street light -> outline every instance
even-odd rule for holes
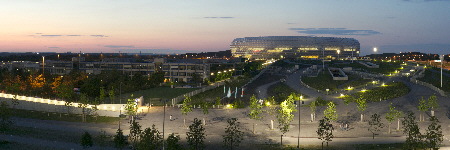
[[[440,55],[441,65],[441,90],[443,86],[443,81],[442,83],[443,79],[443,75],[442,77],[443,71],[443,67],[444,55]]]
[[[43,64],[42,65],[43,69],[43,73],[42,74],[46,73],[45,72],[44,69],[45,71],[45,56],[42,56]]]
[[[300,118],[301,120],[300,113],[300,105],[301,105],[303,101],[302,102],[303,97],[301,94],[299,103],[297,107],[298,107],[298,115],[299,119],[298,124],[299,122],[298,129],[299,129],[298,134],[298,143],[297,148],[300,148],[299,144],[300,132]]]
[[[378,52],[377,51],[377,48],[375,46],[373,49],[374,53]]]
[[[338,58],[339,61],[340,57],[339,59],[340,55],[338,54],[340,54],[340,50],[337,50]]]

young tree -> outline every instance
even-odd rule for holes
[[[109,98],[112,104],[116,103],[114,102],[115,98],[115,94],[114,87],[111,87],[111,88],[108,93]]]
[[[259,120],[263,117],[261,115],[263,111],[262,112],[262,107],[263,107],[259,102],[258,104],[258,100],[257,100],[255,95],[254,95],[250,97],[250,107],[249,105],[250,109],[249,116],[251,119],[258,120]],[[253,123],[253,134],[255,134],[255,123]]]
[[[390,135],[391,131],[390,127],[392,122],[397,118],[397,119],[401,116],[401,112],[395,109],[395,108],[392,104],[391,102],[389,106],[389,111],[386,115],[385,117],[388,122],[389,122],[388,127],[388,132]]]
[[[125,105],[126,114],[132,119],[130,120],[134,120],[134,118],[137,114],[137,110],[138,108],[137,103],[135,99],[131,98],[132,99],[128,99],[127,102],[126,107]],[[130,96],[133,97],[133,95]]]
[[[134,120],[130,120],[130,132],[129,137],[128,137],[130,141],[133,146],[133,147],[137,147],[138,141],[139,141],[139,137],[142,131],[141,129],[141,125],[133,119]]]
[[[81,146],[85,149],[89,147],[92,147],[93,146],[93,142],[92,137],[88,132],[84,132],[84,133],[81,138]]]
[[[331,121],[336,121],[338,117],[337,110],[336,112],[336,107],[334,103],[330,101],[327,105],[328,105],[327,109],[324,110],[324,116],[330,120]]]
[[[13,121],[11,119],[11,108],[10,110],[9,106],[6,101],[2,101],[0,104],[0,131],[7,130],[13,123]]]
[[[205,133],[205,129],[202,124],[201,121],[196,118],[194,118],[194,122],[189,127],[189,132],[186,132],[187,137],[186,137],[188,144],[191,150],[192,149],[199,150],[204,149],[204,141],[203,141],[206,137]]]
[[[373,138],[374,140],[375,132],[379,132],[382,127],[383,129],[383,123],[381,123],[381,119],[380,118],[381,116],[376,113],[372,115],[371,116],[371,120],[367,123],[369,123],[369,127],[368,130],[373,133]]]
[[[278,125],[280,130],[282,133],[281,139],[285,133],[289,131],[289,126],[290,122],[292,122],[294,118],[294,114],[293,113],[297,111],[295,107],[294,102],[295,101],[297,97],[295,93],[292,93],[292,94],[288,96],[288,98],[281,103],[278,109],[277,117],[279,125]],[[281,140],[282,142],[282,139]]]
[[[326,142],[328,147],[328,142],[332,141],[333,137],[334,137],[333,134],[334,127],[333,126],[330,122],[330,119],[326,117],[322,118],[324,119],[319,120],[319,126],[317,131],[316,132],[318,135],[319,136],[318,139],[322,140],[322,150],[323,148],[323,143]]]
[[[180,150],[182,148],[180,144],[178,142],[180,141],[180,137],[179,135],[175,136],[173,132],[172,134],[169,135],[166,141],[167,145],[167,150]]]
[[[118,129],[115,136],[114,135],[114,139],[113,139],[115,147],[119,149],[123,149],[127,144],[127,139],[123,134],[122,130],[120,129]]]
[[[361,122],[365,121],[363,120],[364,116],[364,111],[366,110],[367,106],[367,102],[365,98],[361,95],[360,97],[356,99],[357,107],[358,109],[361,113]]]
[[[105,88],[104,87],[100,87],[99,93],[99,97],[100,103],[104,102],[104,101],[106,97],[106,93],[107,95]]]
[[[192,108],[191,101],[192,101],[191,97],[187,96],[185,96],[185,100],[184,98],[182,106],[181,108],[181,112],[183,116],[184,127],[185,126],[186,128],[186,121],[185,116],[189,113],[187,112],[192,112]]]
[[[89,103],[89,99],[86,94],[82,94],[84,93],[80,94],[80,100],[77,102],[79,102],[78,105],[79,108],[82,108],[82,122],[86,122],[87,106],[88,108]]]
[[[424,147],[423,138],[422,134],[420,133],[420,129],[418,126],[417,122],[415,122],[415,118],[414,113],[410,112],[409,112],[402,122],[404,129],[403,133],[407,135],[406,140],[404,144],[404,148],[407,149],[419,149]]]
[[[431,110],[431,116],[434,116],[434,110],[439,106],[436,95],[433,94],[433,95],[428,98],[428,104],[427,104],[429,109]]]
[[[163,144],[163,138],[159,131],[156,129],[154,124],[153,123],[152,128],[146,128],[140,135],[140,140],[138,144],[137,149],[143,149],[141,150],[147,149],[152,150],[157,149],[161,149]]]
[[[419,103],[418,107],[419,111],[421,111],[420,115],[419,116],[419,121],[424,121],[424,115],[423,115],[425,111],[426,111],[430,108],[429,107],[426,101],[422,96],[420,100],[419,98]]]
[[[425,141],[426,147],[430,148],[431,149],[439,149],[439,148],[443,141],[443,135],[441,127],[442,126],[437,123],[439,123],[438,119],[434,116],[433,115],[430,119],[431,123],[428,127],[425,137]]]
[[[239,147],[239,145],[243,139],[243,133],[244,132],[240,131],[240,123],[239,121],[238,123],[236,118],[231,118],[227,120],[228,124],[228,125],[225,131],[225,135],[223,135],[223,139],[224,147],[226,147],[228,149],[233,150],[234,147]]]
[[[208,102],[204,101],[201,102],[201,107],[202,111],[205,116],[203,118],[203,125],[206,125],[206,121],[205,118],[208,113],[209,113],[209,109],[210,105]]]
[[[317,103],[316,105],[317,101],[312,101],[309,105],[311,112],[311,122],[315,121],[316,112],[317,108]]]

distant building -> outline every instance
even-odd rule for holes
[[[265,36],[261,37],[252,37],[238,38],[234,39],[230,46],[233,57],[239,57],[251,59],[260,59],[283,58],[316,58],[335,59],[340,58],[340,59],[356,57],[359,56],[360,50],[360,44],[358,40],[351,38],[323,37],[295,36]]]

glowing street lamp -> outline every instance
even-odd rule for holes
[[[338,58],[339,61],[340,57],[339,59],[340,56],[340,50],[337,50]]]
[[[377,49],[378,50],[375,46],[373,49],[374,53],[377,53]]]

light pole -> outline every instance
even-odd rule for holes
[[[443,75],[442,77],[443,71],[443,67],[444,55],[440,55],[441,65],[441,90],[443,86]]]
[[[375,47],[373,49],[375,55],[377,52],[377,47]],[[374,59],[376,57],[374,54]]]
[[[338,61],[340,58],[340,50],[337,50],[338,57]]]
[[[45,68],[45,56],[42,56],[42,61],[43,61],[42,65],[43,73],[42,73],[44,76],[45,70],[44,72]]]
[[[300,107],[303,101],[302,102],[303,96],[300,96],[300,100],[298,106],[298,117],[299,117],[298,121],[299,119],[298,124],[299,124],[298,127],[298,143],[297,148],[300,149],[299,143],[300,133],[300,120],[301,118],[300,113],[301,115],[300,111]]]

